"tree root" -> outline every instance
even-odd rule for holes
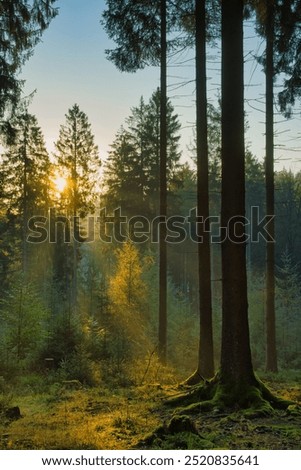
[[[249,419],[273,415],[277,409],[286,410],[288,414],[300,415],[300,408],[292,402],[277,397],[254,375],[251,380],[232,384],[224,380],[217,374],[214,378],[201,384],[190,386],[181,384],[184,390],[180,393],[164,402],[164,406],[168,406],[170,421],[163,424],[139,443],[137,448],[184,449],[214,449],[216,444],[208,435],[203,435],[200,425],[202,421],[199,416],[203,413],[208,413],[210,419],[231,419],[231,415],[236,415]]]
[[[198,370],[196,370],[193,374],[186,379],[182,384],[184,386],[193,386],[202,383],[207,383],[208,381],[200,374]]]
[[[254,377],[254,381],[245,383],[242,382],[233,384],[223,382],[218,373],[213,379],[202,384],[196,385],[189,387],[186,391],[171,398],[165,403],[167,406],[176,408],[175,414],[186,415],[197,414],[201,412],[209,412],[220,413],[225,411],[230,412],[240,410],[249,417],[256,417],[271,414],[276,410],[284,410],[295,403],[275,396],[258,378]]]

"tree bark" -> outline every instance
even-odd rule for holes
[[[164,222],[160,224],[159,249],[159,336],[158,340],[159,348],[159,358],[163,364],[166,362],[167,347],[167,257],[166,234],[166,225],[165,221],[167,214],[167,135],[167,126],[166,122],[167,108],[167,68],[166,15],[166,0],[161,0],[161,60],[160,65],[161,69],[160,82],[160,86],[161,90],[160,95],[160,216],[163,218]]]
[[[267,215],[275,215],[274,198],[274,119],[273,106],[274,92],[273,88],[274,72],[274,11],[273,2],[268,0],[266,12],[266,69],[265,73],[266,77],[266,149],[265,170],[266,192],[266,211]],[[273,218],[269,224],[269,239],[266,245],[266,371],[277,372],[276,328],[275,321],[275,247],[274,243],[275,231],[275,223]]]
[[[24,160],[23,175],[23,214],[22,239],[23,237],[22,244],[22,268],[23,274],[27,275],[28,267],[28,245],[27,241],[28,227],[28,217],[29,219],[28,210],[28,181],[29,161],[27,153],[27,117],[24,117],[24,133],[23,137],[24,141],[24,152],[23,156]]]
[[[245,210],[245,159],[244,136],[244,83],[243,60],[243,0],[223,0],[222,5],[222,199],[221,203],[222,249],[222,338],[220,379],[222,384],[231,387],[234,396],[239,394],[243,383],[247,386],[256,383],[253,371],[250,346],[248,318],[246,259],[246,242],[244,222]]]
[[[73,195],[72,207],[73,215],[73,245],[72,250],[73,254],[72,267],[72,283],[71,304],[73,313],[77,313],[77,297],[78,299],[77,291],[78,287],[77,283],[78,257],[78,251],[79,229],[77,217],[78,213],[78,187],[77,152],[77,123],[75,120],[74,137],[74,149],[73,162],[72,173]]]
[[[196,133],[197,155],[197,198],[198,216],[203,217],[203,221],[209,218],[209,211],[208,140],[207,111],[206,56],[206,2],[203,0],[196,0],[195,8],[196,24]],[[201,223],[201,229],[198,234],[203,238],[198,244],[199,299],[200,329],[198,365],[197,373],[205,378],[211,378],[214,374],[212,315],[211,276],[210,243],[210,233],[206,229],[205,225]]]

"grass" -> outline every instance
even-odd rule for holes
[[[279,411],[271,416],[250,418],[239,412],[224,414],[215,410],[196,412],[188,418],[192,420],[192,429],[186,422],[183,429],[175,430],[169,423],[175,423],[172,409],[161,406],[163,401],[178,392],[176,387],[171,385],[165,386],[150,384],[134,388],[84,388],[77,390],[67,389],[62,385],[54,384],[43,390],[33,390],[30,386],[25,392],[17,389],[14,396],[9,395],[9,406],[20,406],[22,418],[11,422],[2,415],[0,422],[0,449],[128,449],[132,448],[179,449],[301,449],[301,417],[299,408],[295,407],[290,411]],[[287,399],[301,402],[301,389],[294,377],[277,380],[277,376],[263,378],[274,392]],[[155,429],[161,429],[154,439],[144,439],[148,435],[154,435]],[[6,396],[2,396],[3,404]],[[164,427],[170,431],[164,432]]]
[[[141,399],[142,392],[137,394],[135,390],[128,396],[130,390],[116,390],[114,394],[99,388],[71,391],[58,391],[54,394],[32,394],[14,397],[13,403],[19,404],[23,418],[9,423],[3,423],[0,427],[0,449],[126,449],[132,447],[140,437],[158,424],[158,418],[151,411],[151,402],[155,402],[154,398],[146,401]]]

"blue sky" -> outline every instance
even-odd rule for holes
[[[131,107],[136,106],[142,94],[147,100],[159,84],[159,68],[149,67],[134,74],[121,73],[106,58],[104,50],[115,46],[108,39],[100,23],[101,14],[105,5],[104,0],[58,0],[59,13],[43,36],[42,41],[34,50],[34,54],[23,68],[21,78],[26,79],[25,94],[37,90],[30,107],[30,112],[36,114],[44,133],[48,149],[53,151],[53,143],[58,137],[59,127],[64,121],[64,116],[69,108],[76,102],[88,116],[100,151],[100,157],[104,160],[116,133],[130,112]],[[246,140],[251,143],[251,150],[261,159],[264,155],[264,76],[253,57],[254,53],[260,46],[261,40],[256,37],[250,24],[246,29],[245,37],[246,73],[246,110],[250,127]],[[169,93],[183,126],[181,144],[185,161],[189,156],[187,148],[192,138],[192,125],[195,116],[194,103],[194,82],[179,88],[177,83],[194,80],[194,68],[193,51],[188,51],[169,60]],[[276,120],[281,121],[276,127],[277,133],[276,144],[282,147],[275,152],[278,160],[276,167],[280,170],[283,166],[301,169],[300,158],[301,152],[291,150],[300,146],[300,117],[284,123],[282,117],[276,116]],[[208,79],[209,99],[215,102],[219,91],[219,67],[220,51],[209,51]],[[262,110],[257,112],[254,108]]]
[[[130,108],[136,105],[141,95],[150,96],[152,92],[159,84],[159,70],[153,67],[135,74],[122,74],[106,59],[104,50],[112,45],[108,40],[106,34],[100,24],[100,17],[105,3],[101,0],[59,0],[57,3],[60,9],[59,14],[52,22],[49,28],[43,35],[42,42],[34,49],[34,54],[24,67],[21,75],[26,81],[25,92],[29,93],[36,89],[36,93],[29,110],[38,116],[39,123],[42,128],[49,148],[53,148],[52,142],[57,139],[59,126],[64,122],[64,116],[67,111],[74,103],[78,103],[81,109],[87,114],[100,149],[101,156],[104,156],[118,129],[130,112]]]

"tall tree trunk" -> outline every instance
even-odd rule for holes
[[[266,5],[266,68],[265,72],[266,78],[266,149],[265,170],[266,192],[266,213],[273,216],[275,212],[274,201],[274,122],[273,104],[274,92],[273,88],[274,72],[274,8],[272,0],[267,0]],[[276,328],[275,323],[275,247],[274,243],[275,229],[274,219],[272,219],[269,225],[269,234],[270,238],[267,242],[266,247],[266,371],[277,372]]]
[[[243,51],[243,0],[223,0],[222,5],[222,184],[221,223],[222,227],[227,227],[227,235],[223,229],[222,254],[222,338],[220,379],[222,384],[231,387],[234,394],[239,395],[244,385],[248,386],[255,383],[251,357],[248,318],[247,283],[246,264],[246,242],[244,222],[245,210],[245,160],[244,137],[244,106]],[[239,223],[234,226],[235,219]]]
[[[24,123],[25,127],[24,132],[24,152],[23,159],[24,157],[23,180],[23,209],[22,240],[22,272],[26,275],[28,268],[28,245],[27,243],[28,225],[28,170],[29,160],[27,154],[27,127],[26,129],[27,124],[25,119]]]
[[[209,185],[208,142],[207,103],[206,62],[206,2],[203,0],[196,0],[195,5],[196,31],[196,139],[197,161],[197,198],[198,216],[202,216],[204,222],[209,216]],[[186,382],[190,384],[199,381],[201,377],[206,378],[212,377],[214,373],[213,333],[212,328],[212,305],[211,282],[210,236],[209,231],[203,230],[207,227],[201,223],[201,228],[197,231],[202,240],[198,244],[199,305],[200,332],[199,341],[199,350],[197,371]]]
[[[166,219],[167,213],[167,125],[166,121],[167,109],[167,60],[166,5],[166,0],[161,0],[161,61],[160,65],[161,69],[160,84],[161,91],[160,94],[160,216]],[[159,336],[158,340],[159,346],[159,357],[162,363],[166,363],[167,341],[167,257],[166,234],[166,222],[160,224],[159,253]]]
[[[79,223],[77,219],[78,211],[78,192],[77,169],[77,130],[76,123],[75,121],[74,155],[74,159],[72,172],[73,194],[73,251],[72,274],[72,283],[71,306],[74,314],[76,313],[77,307],[77,291],[78,287],[77,282],[78,258]]]

